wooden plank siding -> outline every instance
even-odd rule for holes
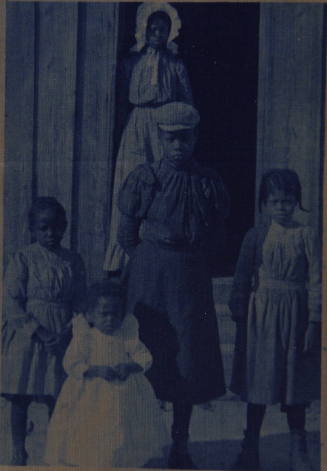
[[[109,226],[110,214],[111,185],[113,168],[113,143],[115,79],[117,42],[118,32],[118,12],[116,4],[109,4],[81,5],[82,12],[81,17],[84,27],[80,39],[80,45],[84,61],[81,64],[82,88],[79,92],[80,108],[77,114],[80,118],[77,133],[80,137],[76,147],[76,158],[79,165],[75,173],[78,189],[76,193],[77,201],[78,227],[75,235],[76,243],[87,264],[87,272],[91,277],[101,276]]]
[[[36,161],[37,177],[37,193],[42,196],[53,195],[62,203],[66,210],[69,224],[64,240],[65,245],[69,244],[70,224],[73,216],[71,212],[72,202],[73,162],[75,115],[76,63],[77,49],[77,4],[40,3],[38,7],[39,11],[39,57],[38,80],[38,103],[37,118],[38,136]]]
[[[19,247],[29,242],[30,238],[27,221],[27,213],[31,202],[32,194],[34,136],[34,89],[35,85],[34,74],[35,63],[34,59],[35,47],[35,11],[33,3],[8,3],[6,14],[7,18],[6,37],[7,42],[6,59],[5,140],[6,145],[5,152],[4,210],[4,263],[6,264],[10,255]]]
[[[323,118],[324,90],[325,73],[324,6],[320,4],[286,4],[271,3],[261,5],[260,28],[259,68],[257,154],[257,194],[262,173],[272,167],[289,167],[298,172],[302,184],[303,194],[303,205],[309,212],[298,212],[297,217],[300,221],[321,229],[322,211]],[[257,211],[257,220],[261,219]]]
[[[90,280],[101,277],[103,260],[108,234],[110,215],[109,211],[113,176],[113,141],[116,55],[118,36],[118,21],[119,7],[117,3],[98,4],[13,2],[7,4],[6,104],[5,207],[5,268],[10,255],[20,247],[31,241],[27,221],[28,210],[34,196],[54,196],[63,204],[67,212],[69,223],[63,244],[79,251],[85,260]]]

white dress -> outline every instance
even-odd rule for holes
[[[152,458],[162,457],[162,447],[170,442],[164,422],[164,418],[150,384],[142,372],[130,375],[126,381],[109,382],[101,378],[85,379],[84,372],[92,365],[113,366],[130,361],[138,363],[145,370],[151,366],[152,358],[145,346],[139,341],[137,320],[132,316],[127,316],[120,329],[112,335],[105,335],[95,328],[91,328],[83,316],[79,315],[73,322],[73,338],[64,358],[64,367],[68,375],[57,402],[49,427],[44,462],[50,465],[64,465],[102,467],[141,467]]]

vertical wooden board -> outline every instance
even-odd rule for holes
[[[31,203],[32,189],[33,141],[33,127],[34,121],[33,117],[34,97],[34,5],[30,3],[7,3],[6,22],[6,78],[5,101],[5,166],[4,189],[4,266],[10,254],[30,240],[27,219],[28,210]]]
[[[297,171],[301,179],[303,188],[303,204],[310,212],[302,216],[304,221],[308,221],[312,226],[321,227],[322,206],[321,205],[322,189],[320,185],[322,165],[322,140],[324,83],[323,82],[325,60],[323,56],[325,51],[324,40],[324,5],[298,5],[295,24],[295,35],[298,45],[295,57],[295,67],[300,72],[294,75],[294,82],[295,98],[292,103],[290,125],[292,131],[290,144],[292,149],[289,165]]]
[[[86,20],[85,29],[83,63],[81,72],[83,79],[80,131],[78,133],[81,137],[80,145],[76,147],[79,167],[78,215],[78,231],[77,235],[78,247],[87,265],[87,271],[90,279],[95,279],[101,277],[105,250],[109,219],[109,204],[112,190],[111,186],[113,166],[113,130],[115,114],[115,87],[118,23],[118,10],[119,6],[116,2],[107,4],[85,5],[85,16]]]
[[[321,169],[322,149],[321,135],[322,127],[324,46],[323,41],[323,5],[315,4],[263,4],[261,8],[258,107],[257,174],[257,189],[263,172],[272,167],[290,167],[297,171],[302,182],[304,205],[310,209],[310,213],[298,213],[298,218],[317,227],[321,224],[319,219],[321,208],[321,189],[319,185]]]
[[[39,36],[38,103],[37,124],[38,128],[37,159],[36,163],[38,195],[56,197],[66,208],[69,225],[64,241],[65,245],[69,244],[70,238],[69,230],[71,221],[72,179],[75,111],[76,61],[77,35],[77,4],[53,3],[41,3],[38,5],[39,11]]]

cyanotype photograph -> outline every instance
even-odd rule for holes
[[[122,2],[47,2],[11,1],[6,3],[5,54],[5,125],[3,195],[3,294],[1,327],[0,462],[2,466],[36,466],[100,468],[204,469],[219,470],[313,471],[323,470],[320,457],[321,429],[322,262],[325,125],[326,12],[324,3]]]

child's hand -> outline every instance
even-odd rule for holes
[[[128,363],[124,363],[120,364],[115,367],[115,370],[118,376],[121,381],[125,381],[129,376],[130,374],[142,371],[142,367],[136,363],[132,362]]]
[[[112,368],[105,366],[92,366],[85,372],[84,376],[89,379],[96,378],[101,378],[110,381],[118,380],[120,378],[119,377],[116,371]]]
[[[305,335],[304,352],[307,353],[314,351],[319,349],[320,337],[320,323],[316,322],[309,322],[309,324]]]
[[[127,363],[123,363],[116,366],[115,365],[115,370],[118,376],[121,381],[125,381],[128,377],[130,373],[129,369],[129,365]]]

